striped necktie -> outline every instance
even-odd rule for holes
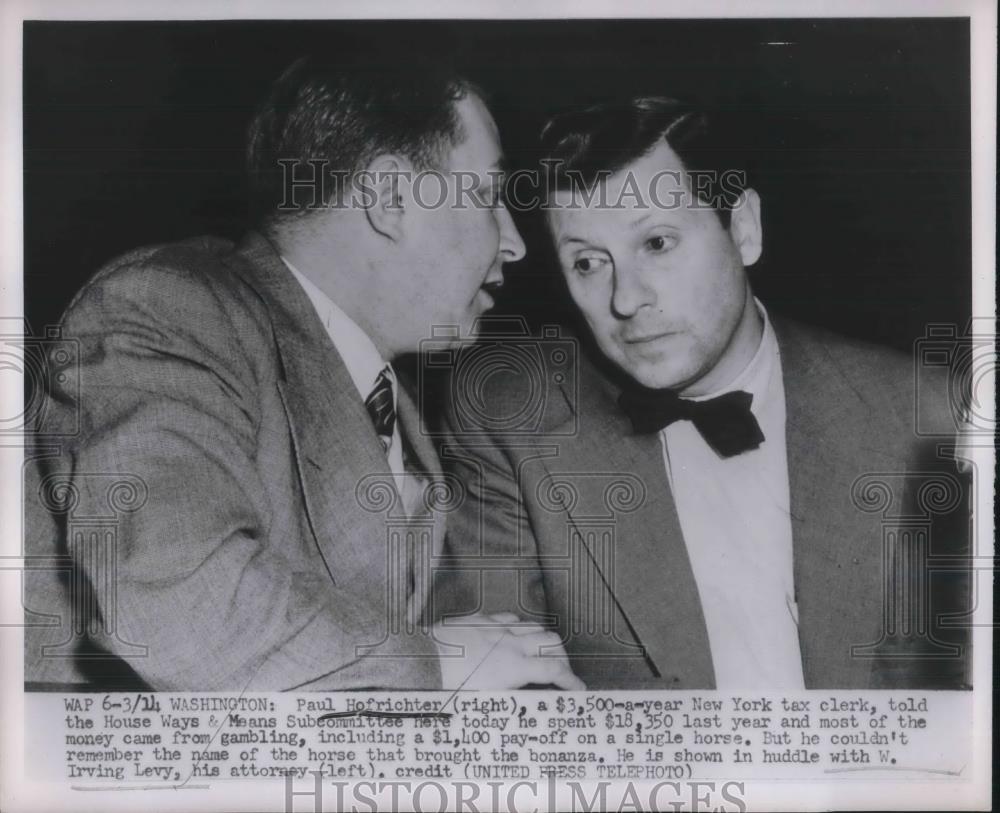
[[[392,442],[396,418],[393,388],[393,376],[391,367],[387,365],[380,373],[371,392],[365,401],[365,405],[373,423],[376,432],[381,440],[384,450],[387,454]]]

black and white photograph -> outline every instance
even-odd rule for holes
[[[971,2],[920,9],[911,4],[768,6],[731,18],[721,3],[566,12],[512,9],[345,11],[303,3],[250,10],[222,2],[206,12],[89,13],[83,4],[27,4],[6,16],[4,102],[5,207],[3,300],[5,507],[4,702],[18,738],[2,750],[10,809],[69,809],[116,789],[184,789],[169,809],[440,809],[464,798],[472,810],[599,809],[626,794],[632,809],[742,810],[836,806],[989,809],[994,451],[995,8]],[[123,793],[102,809],[159,806],[166,795]]]

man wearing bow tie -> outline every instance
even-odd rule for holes
[[[458,326],[455,343],[470,340],[474,320],[492,305],[491,289],[502,283],[502,266],[523,256],[524,246],[507,210],[489,196],[502,155],[495,123],[476,90],[457,76],[360,43],[355,54],[339,44],[332,58],[300,59],[276,81],[250,127],[248,154],[258,225],[238,244],[212,237],[136,250],[104,267],[77,295],[64,320],[64,335],[79,347],[79,379],[62,378],[47,400],[41,436],[60,439],[27,467],[26,546],[29,556],[56,557],[66,571],[27,574],[26,607],[50,621],[28,625],[25,677],[30,684],[186,691],[511,688],[530,682],[579,687],[563,660],[536,656],[555,636],[509,615],[467,617],[451,628],[428,626],[429,564],[440,553],[452,484],[445,478],[412,399],[392,365],[440,325]],[[108,514],[116,481],[132,486],[135,499],[119,511],[111,542],[78,524]],[[422,197],[415,179],[433,171]]]
[[[467,502],[449,532],[465,607],[529,613],[559,629],[575,672],[590,688],[785,689],[928,685],[920,652],[902,652],[885,635],[885,573],[903,554],[883,546],[883,516],[858,506],[856,482],[868,472],[921,472],[905,499],[941,464],[914,431],[913,363],[900,354],[772,317],[752,293],[746,271],[762,252],[761,203],[699,111],[669,99],[643,98],[569,113],[550,122],[543,133],[546,219],[568,290],[586,322],[594,348],[578,367],[538,344],[544,380],[499,369],[479,397],[487,420],[463,413],[458,398],[450,416],[452,467],[480,500]],[[528,428],[506,419],[522,413],[538,385],[548,388],[538,425]],[[959,653],[938,642],[919,642],[952,657],[945,681],[962,682]],[[935,423],[947,434],[949,419],[938,401]],[[468,387],[459,368],[454,390]]]

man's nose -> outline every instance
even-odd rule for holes
[[[525,246],[511,215],[505,206],[497,209],[498,221],[500,229],[500,252],[503,262],[507,263],[516,262],[525,256]]]
[[[652,287],[648,285],[641,270],[635,267],[627,268],[616,264],[613,275],[612,308],[615,314],[621,318],[629,318],[633,316],[644,306],[654,304],[656,300],[656,294]]]

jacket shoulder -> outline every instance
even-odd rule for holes
[[[205,236],[177,242],[138,248],[113,259],[96,272],[73,298],[62,321],[70,335],[130,327],[143,320],[152,329],[160,328],[164,332],[206,337],[206,342],[218,341],[224,346],[235,340],[246,340],[249,334],[265,331],[267,323],[266,307],[255,290],[246,283],[239,271],[240,258],[232,242],[221,238]]]
[[[835,375],[875,412],[890,415],[907,434],[953,436],[957,427],[953,411],[953,377],[949,368],[923,363],[919,339],[910,352],[774,316],[772,320],[782,348],[783,361],[790,351],[811,366],[823,368]]]
[[[888,373],[894,382],[913,370],[910,356],[895,348],[839,333],[817,326],[809,325],[779,316],[772,316],[771,321],[782,345],[794,343],[813,355],[824,355],[852,374],[875,376]]]

